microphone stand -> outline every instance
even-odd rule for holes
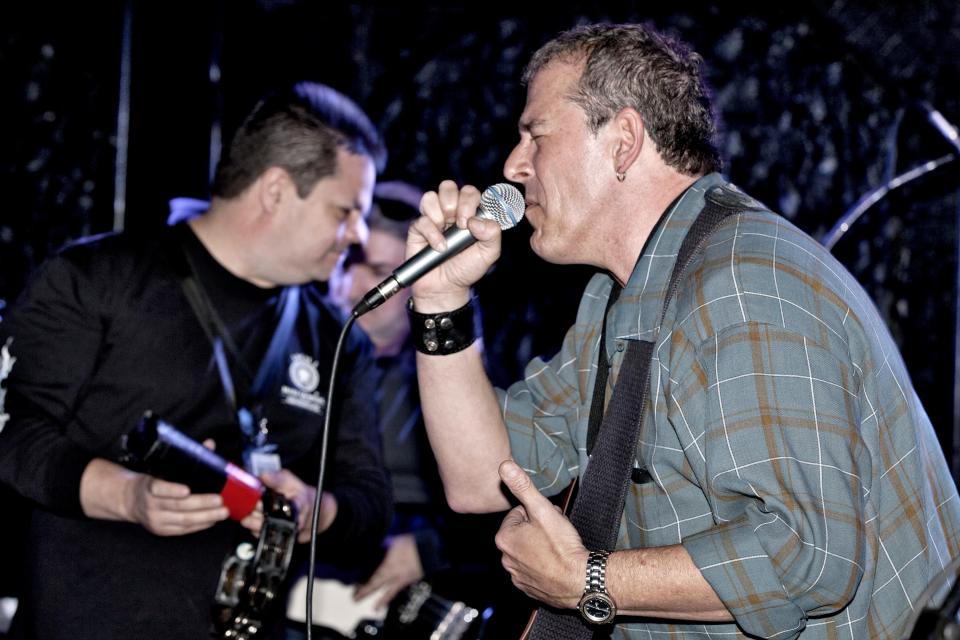
[[[823,237],[821,242],[830,251],[855,222],[872,206],[891,191],[900,187],[956,159],[960,154],[960,132],[937,110],[929,102],[923,101],[918,104],[925,111],[928,121],[956,151],[919,165],[894,177],[884,184],[861,197],[854,205],[839,218],[837,222]]]
[[[832,250],[835,245],[860,217],[870,208],[890,192],[936,169],[957,159],[957,154],[951,153],[917,166],[892,178],[887,182],[864,195],[849,209],[841,216],[835,224],[822,238],[821,242],[828,250]]]

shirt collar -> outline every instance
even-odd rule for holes
[[[624,339],[654,340],[658,332],[665,292],[685,235],[703,207],[705,191],[716,185],[726,182],[719,173],[712,173],[698,179],[667,209],[647,242],[619,299],[611,310],[607,320],[613,330],[608,334]]]

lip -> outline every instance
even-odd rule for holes
[[[527,203],[525,211],[525,218],[534,229],[537,229],[540,221],[543,216],[543,212],[539,203],[535,202]]]

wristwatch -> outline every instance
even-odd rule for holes
[[[610,551],[590,551],[587,562],[585,590],[577,606],[581,614],[586,621],[593,624],[602,624],[611,622],[616,614],[616,606],[606,589],[606,565]]]

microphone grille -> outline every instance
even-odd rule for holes
[[[481,195],[478,215],[496,220],[503,231],[512,228],[523,218],[525,211],[525,203],[522,194],[512,185],[504,183],[499,183],[486,188]]]

